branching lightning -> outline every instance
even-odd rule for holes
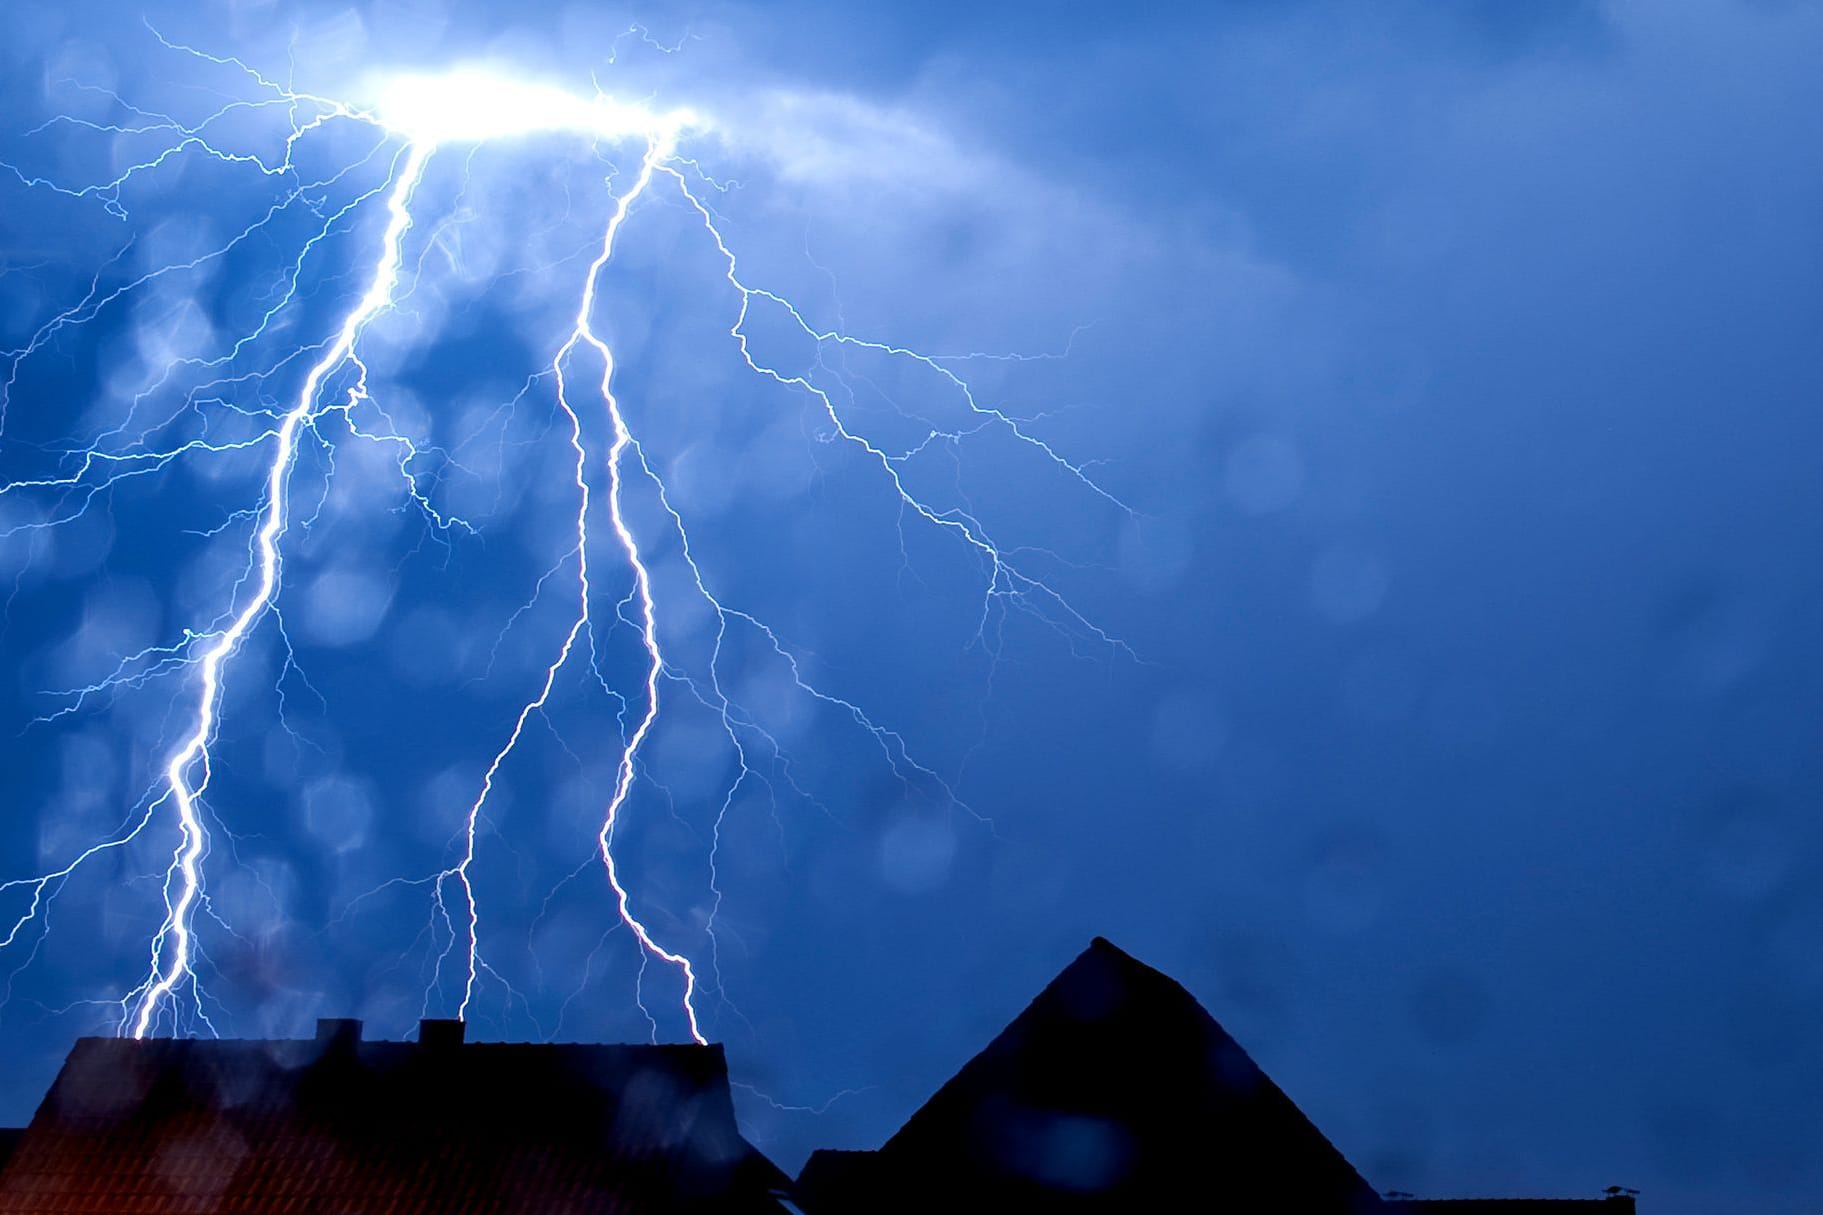
[[[297,668],[284,626],[287,538],[320,512],[294,486],[301,454],[312,443],[332,468],[338,447],[362,442],[389,451],[405,498],[436,534],[479,534],[423,471],[434,450],[376,401],[362,340],[383,316],[404,306],[423,267],[414,234],[430,224],[414,202],[434,163],[534,137],[637,150],[638,171],[612,194],[596,251],[572,283],[576,304],[568,332],[552,334],[539,380],[552,388],[573,506],[559,553],[509,627],[559,586],[572,605],[536,680],[508,719],[459,821],[448,866],[395,882],[428,889],[437,941],[424,1006],[442,1002],[446,970],[459,992],[442,1011],[469,1018],[484,982],[501,980],[485,954],[486,901],[474,878],[494,804],[532,727],[548,716],[565,673],[581,665],[618,708],[617,762],[594,830],[596,858],[619,926],[674,980],[680,1028],[706,1042],[702,995],[722,990],[714,953],[723,893],[717,863],[727,817],[748,787],[770,783],[761,755],[797,790],[781,742],[726,682],[731,635],[747,634],[787,670],[796,692],[851,722],[897,780],[938,790],[948,804],[967,809],[956,789],[853,698],[819,687],[781,631],[720,595],[665,481],[622,405],[615,352],[597,323],[601,289],[643,203],[665,191],[693,217],[721,265],[732,309],[726,331],[745,368],[765,384],[812,400],[831,439],[860,453],[906,519],[952,541],[982,574],[976,642],[991,649],[994,621],[1014,607],[1071,639],[1118,651],[1124,646],[1004,547],[968,503],[938,503],[919,493],[906,470],[922,453],[995,428],[1114,509],[1128,511],[1114,494],[1015,415],[984,401],[947,359],[814,324],[786,296],[749,283],[719,223],[701,171],[679,144],[710,129],[711,120],[474,70],[390,78],[367,106],[296,91],[235,60],[160,40],[169,50],[241,75],[250,93],[191,123],[112,98],[124,121],[65,120],[65,125],[157,145],[102,181],[72,182],[1,164],[22,190],[50,191],[125,220],[136,189],[199,158],[281,182],[274,202],[255,220],[206,251],[126,275],[107,265],[83,293],[0,356],[0,459],[49,458],[53,466],[0,482],[0,538],[56,530],[103,510],[121,487],[207,460],[259,458],[258,497],[225,503],[215,534],[249,528],[244,562],[220,603],[167,640],[118,655],[103,677],[60,691],[38,725],[93,711],[125,692],[170,684],[176,731],[151,783],[110,835],[31,875],[0,882],[0,897],[17,900],[0,918],[0,950],[39,946],[52,902],[79,868],[155,841],[170,848],[160,879],[162,918],[149,938],[144,975],[119,997],[118,1031],[135,1037],[212,1026],[202,964],[214,846],[222,829],[208,802],[230,685],[251,638],[269,627]],[[254,321],[214,355],[184,353],[136,391],[123,417],[50,452],[7,447],[6,414],[26,369],[74,332],[172,278],[230,262],[249,241],[273,240],[308,215],[310,224]],[[651,786],[644,755],[675,693],[714,715],[737,767],[712,807],[705,956],[653,928],[616,849],[617,834]],[[960,402],[967,425],[936,427],[908,446],[873,439],[820,377],[762,354],[750,331],[763,309],[819,353],[857,351],[906,364]],[[706,657],[694,664],[672,658],[666,639],[667,611],[648,554],[659,541],[675,545],[694,596],[714,625]],[[332,240],[354,241],[376,207],[384,218],[360,267],[360,291],[317,334],[309,333],[310,267]],[[630,681],[602,670],[601,638],[623,625],[638,639],[639,673]],[[276,157],[237,147],[229,132],[262,115],[284,124]],[[365,149],[325,174],[306,171],[317,141],[333,135]],[[637,486],[654,497],[665,534],[642,530],[628,499]],[[332,191],[383,164],[383,181],[331,204]],[[281,352],[248,370],[247,354],[268,344]],[[603,613],[605,580],[618,583],[612,613]],[[296,378],[281,400],[264,389]],[[235,398],[251,384],[257,404]]]

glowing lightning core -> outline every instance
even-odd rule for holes
[[[386,78],[378,87],[372,114],[377,122],[416,145],[428,148],[443,144],[471,144],[551,133],[568,133],[609,142],[637,139],[668,150],[682,133],[703,123],[695,113],[686,109],[656,113],[644,107],[623,103],[602,94],[584,98],[553,86],[504,76],[477,67],[436,74],[404,74]]]

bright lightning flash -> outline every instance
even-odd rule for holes
[[[722,267],[732,306],[727,331],[751,373],[814,401],[833,439],[852,446],[905,517],[951,537],[983,573],[978,639],[985,643],[995,613],[1018,607],[1071,638],[1122,648],[994,540],[971,508],[926,501],[907,474],[921,454],[995,427],[1124,512],[1112,495],[1006,411],[985,403],[945,360],[812,325],[790,300],[745,282],[692,162],[677,147],[711,125],[689,109],[661,111],[478,69],[379,79],[366,106],[296,92],[237,62],[165,43],[168,48],[243,74],[251,94],[192,124],[120,103],[132,121],[93,129],[165,142],[111,180],[69,186],[9,168],[26,185],[96,202],[124,218],[133,189],[185,158],[213,159],[285,182],[278,204],[216,249],[112,285],[102,279],[9,352],[0,393],[0,445],[8,400],[26,362],[41,357],[58,333],[87,324],[162,280],[225,260],[245,241],[308,208],[321,219],[266,313],[216,357],[184,357],[135,400],[133,417],[54,454],[56,466],[0,484],[0,499],[32,503],[36,513],[11,530],[55,529],[102,508],[115,488],[195,458],[258,450],[263,460],[258,498],[233,505],[231,521],[248,528],[245,566],[224,603],[167,643],[121,656],[108,677],[70,692],[48,721],[159,680],[181,680],[181,727],[156,779],[115,833],[41,874],[0,883],[0,894],[24,901],[0,923],[0,950],[42,933],[51,902],[82,864],[165,829],[174,840],[162,881],[163,920],[151,938],[145,976],[120,999],[119,1030],[137,1037],[209,1022],[199,962],[212,839],[206,803],[228,679],[249,638],[269,620],[281,638],[287,530],[304,518],[292,483],[305,438],[332,447],[321,426],[338,418],[348,437],[391,450],[409,500],[440,533],[472,531],[414,472],[422,448],[373,400],[362,336],[400,302],[413,268],[414,197],[439,154],[543,135],[638,149],[638,173],[613,196],[594,256],[573,286],[576,304],[568,331],[551,335],[546,369],[565,434],[572,505],[562,562],[545,576],[574,587],[573,611],[460,817],[455,862],[427,877],[398,880],[427,885],[446,938],[424,999],[429,1007],[450,961],[462,987],[454,1012],[465,1018],[491,970],[482,952],[483,906],[472,877],[490,805],[531,723],[548,711],[561,674],[594,649],[602,551],[614,552],[623,591],[610,624],[631,624],[643,651],[643,674],[632,687],[607,689],[620,705],[619,757],[596,831],[597,854],[620,925],[635,937],[643,955],[675,973],[683,1029],[704,1042],[699,963],[657,936],[642,917],[615,851],[615,834],[643,786],[642,752],[662,719],[667,684],[716,714],[739,769],[716,806],[715,841],[739,790],[764,778],[750,760],[755,748],[779,756],[779,741],[725,689],[725,642],[739,630],[786,664],[797,692],[851,720],[900,781],[921,783],[961,806],[949,784],[852,700],[812,684],[781,634],[754,614],[723,601],[694,555],[688,529],[617,397],[615,352],[595,326],[599,290],[641,200],[668,189],[694,214]],[[819,352],[851,350],[906,362],[959,402],[967,427],[935,428],[908,448],[874,440],[844,409],[844,398],[810,372],[781,368],[757,353],[747,325],[761,309],[800,331]],[[358,293],[325,334],[273,339],[280,318],[296,308],[306,257],[369,208],[385,214]],[[667,653],[662,606],[645,553],[657,537],[642,536],[625,502],[633,481],[652,486],[699,599],[715,621],[713,651],[695,665]],[[384,184],[332,209],[321,201],[353,166],[313,179],[297,166],[300,148],[328,129],[372,132],[374,154],[391,159]],[[234,412],[225,395],[236,383],[273,381],[295,365],[303,371],[280,403],[238,413],[260,423],[235,438],[166,438],[185,415]],[[289,124],[281,161],[230,148],[216,131],[245,111],[270,112]],[[241,354],[270,340],[279,352],[254,372],[236,371]],[[177,409],[159,415],[155,401],[183,376]],[[590,534],[602,498],[611,537]],[[718,909],[721,896],[711,849],[709,882]]]
[[[374,120],[416,145],[470,144],[542,134],[567,133],[610,142],[637,140],[650,146],[671,147],[684,132],[705,124],[689,109],[656,113],[646,107],[619,102],[605,95],[579,96],[550,85],[513,78],[482,68],[465,68],[439,74],[402,74],[382,79],[375,90]]]

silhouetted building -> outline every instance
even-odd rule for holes
[[[1634,1215],[1630,1191],[1595,1200],[1417,1200],[1403,1194],[1379,1195],[1181,985],[1099,938],[876,1152],[815,1152],[795,1185],[739,1134],[721,1047],[465,1044],[461,1022],[422,1021],[417,1043],[360,1041],[360,1021],[322,1021],[314,1041],[80,1039],[26,1130],[0,1133],[0,1215],[777,1215],[803,1208],[812,1215],[905,1215],[938,1211],[1081,1215],[1182,1209],[1292,1215]]]
[[[1383,1203],[1364,1179],[1200,1005],[1178,984],[1097,937],[1012,1023],[925,1104],[876,1153],[815,1153],[800,1176],[799,1196],[808,1211],[892,1212],[942,1209],[967,1194],[983,1209],[1027,1212],[1174,1210],[1192,1195],[1202,1209],[1336,1213],[1380,1211]]]
[[[460,1022],[423,1022],[419,1042],[361,1042],[359,1021],[324,1021],[314,1041],[80,1039],[0,1175],[0,1213],[7,1215],[380,1215],[777,1214],[790,1180],[739,1135],[721,1047],[465,1044]]]
[[[1429,1215],[1568,1215],[1571,1207],[1605,1215],[1632,1215],[1632,1198],[1588,1201],[1385,1201],[1183,987],[1098,937],[1008,1026],[875,1152],[815,1152],[799,1176],[797,1199],[811,1215],[881,1215],[948,1210],[1066,1213],[1196,1210],[1295,1215],[1332,1215],[1400,1211]]]

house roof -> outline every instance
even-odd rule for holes
[[[472,1215],[778,1211],[773,1195],[789,1181],[738,1134],[721,1047],[465,1044],[447,1028],[419,1043],[358,1041],[358,1022],[327,1022],[316,1040],[273,1041],[81,1039],[0,1175],[0,1215],[203,1215],[220,1211],[242,1215]]]
[[[809,1211],[927,1209],[945,1195],[971,1195],[991,1209],[1032,1211],[1172,1209],[1171,1195],[1192,1192],[1239,1211],[1379,1212],[1381,1201],[1353,1167],[1182,986],[1099,937],[875,1153],[817,1153],[800,1176],[799,1199]]]
[[[1387,1210],[1412,1215],[1584,1215],[1633,1215],[1636,1209],[1635,1199],[1630,1195],[1614,1195],[1608,1197],[1580,1199],[1501,1198],[1409,1199],[1391,1200],[1386,1203]]]

